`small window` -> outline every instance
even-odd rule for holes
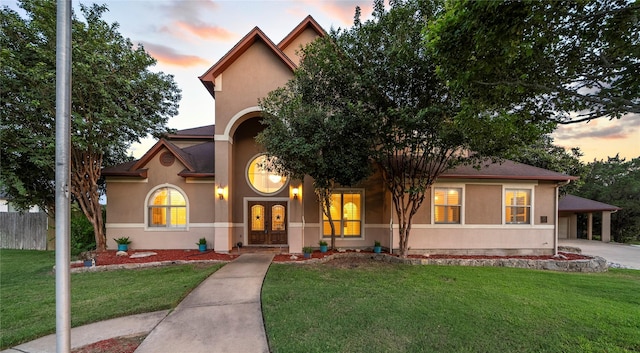
[[[153,192],[148,201],[148,225],[151,227],[178,228],[185,228],[187,223],[187,209],[185,197],[176,189],[168,187],[163,187]]]
[[[435,188],[434,193],[434,219],[435,223],[448,224],[460,224],[460,220],[462,201],[462,188]]]
[[[505,222],[508,224],[530,224],[531,202],[531,190],[525,189],[506,189],[505,198]]]
[[[336,237],[349,238],[362,237],[362,214],[363,196],[361,192],[345,191],[336,191],[331,196],[331,202],[330,211],[335,230]],[[331,225],[327,216],[323,214],[323,237],[331,237]]]

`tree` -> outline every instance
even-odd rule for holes
[[[437,60],[439,74],[449,82],[451,88],[462,95],[464,105],[471,109],[499,108],[517,112],[524,112],[564,124],[575,123],[603,117],[611,119],[619,118],[627,113],[640,113],[640,23],[638,19],[640,2],[624,0],[586,0],[562,2],[518,1],[482,1],[464,0],[448,2],[445,13],[425,29],[427,47]]]
[[[373,19],[361,23],[357,9],[353,28],[331,32],[329,39],[318,42],[312,51],[305,51],[301,71],[318,67],[310,75],[314,83],[305,87],[303,94],[314,98],[307,100],[301,98],[299,90],[293,90],[291,100],[301,105],[300,111],[310,111],[325,119],[338,110],[350,124],[363,124],[355,131],[367,131],[369,135],[349,137],[365,139],[369,156],[381,173],[386,187],[391,195],[398,223],[401,256],[407,255],[412,220],[424,200],[428,189],[443,172],[459,164],[483,160],[483,156],[495,156],[534,140],[551,127],[547,122],[531,120],[529,114],[508,114],[500,110],[481,112],[461,109],[458,98],[451,93],[445,82],[436,75],[436,66],[423,45],[421,32],[425,25],[434,20],[443,9],[439,1],[410,0],[406,1],[390,1],[390,9],[385,9],[383,0],[376,0],[374,4]],[[290,113],[285,109],[274,109],[286,116]],[[325,131],[332,134],[342,131],[338,129]],[[341,148],[339,143],[332,148]]]
[[[600,161],[595,160],[589,164],[590,171],[586,177],[583,185],[578,192],[579,196],[614,205],[623,208],[614,214],[611,220],[612,236],[616,242],[636,241],[640,240],[640,156],[628,161],[616,155]]]
[[[99,198],[99,181],[103,162],[115,163],[127,159],[126,150],[130,144],[149,134],[158,136],[165,132],[169,117],[176,115],[180,93],[171,75],[150,72],[148,68],[157,62],[141,46],[135,47],[118,33],[118,23],[109,24],[100,18],[108,7],[94,4],[90,6],[80,5],[85,22],[73,15],[72,26],[72,114],[71,179],[70,192],[93,226],[98,251],[106,250],[106,240]],[[25,0],[18,3],[26,13],[26,19],[7,7],[1,9],[0,57],[3,64],[0,78],[1,114],[3,118],[1,154],[3,158],[3,168],[0,181],[4,190],[23,206],[37,204],[50,211],[54,212],[55,135],[55,83],[56,9],[55,2],[44,0]]]
[[[288,174],[294,178],[302,180],[306,174],[313,178],[314,191],[321,205],[323,213],[327,218],[331,229],[331,249],[335,249],[335,226],[331,211],[331,196],[336,185],[351,186],[362,180],[370,174],[368,127],[362,120],[362,111],[357,102],[335,102],[326,98],[340,95],[339,88],[355,79],[352,67],[339,67],[340,64],[351,64],[335,59],[340,53],[329,38],[320,38],[317,42],[312,43],[303,50],[304,56],[299,68],[286,86],[270,92],[268,96],[260,101],[265,129],[258,135],[257,140],[266,150],[272,161],[271,169],[282,174]],[[323,76],[326,70],[342,71],[345,75]],[[319,84],[326,88],[321,91],[316,89]]]
[[[563,148],[553,144],[553,138],[549,135],[545,135],[541,139],[510,153],[504,156],[505,158],[522,163],[570,175],[579,177],[579,179],[568,184],[560,187],[560,194],[575,194],[584,183],[584,180],[589,171],[589,167],[579,160],[583,155],[578,147],[572,148],[568,152]]]

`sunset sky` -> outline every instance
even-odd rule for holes
[[[197,78],[216,62],[256,25],[277,44],[301,21],[310,13],[324,29],[349,27],[352,23],[355,5],[361,5],[363,18],[371,14],[372,1],[330,0],[268,1],[178,1],[150,1],[111,1],[74,1],[74,9],[79,9],[78,4],[106,3],[109,9],[103,18],[108,22],[119,22],[122,36],[129,37],[134,44],[141,43],[150,54],[159,61],[153,69],[174,75],[176,81],[182,92],[179,115],[169,120],[169,127],[179,129],[207,125],[215,123],[213,99]],[[560,127],[554,135],[556,144],[567,148],[578,147],[585,153],[583,160],[587,162],[618,154],[629,159],[640,156],[640,115],[628,115],[617,121],[598,120],[579,124]],[[154,143],[151,139],[132,147],[133,156],[139,157]],[[17,8],[15,1],[3,1],[3,5]]]

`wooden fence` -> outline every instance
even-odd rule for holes
[[[17,249],[47,250],[47,214],[43,212],[35,213],[0,212],[0,248]]]

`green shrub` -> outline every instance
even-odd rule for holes
[[[76,256],[82,252],[96,249],[96,245],[94,231],[92,225],[83,213],[79,212],[72,212],[71,222],[70,243],[72,256]]]

